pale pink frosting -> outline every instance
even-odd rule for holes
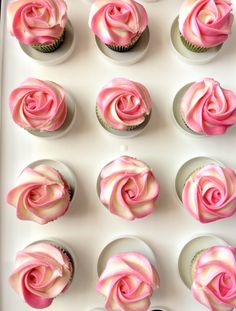
[[[9,283],[16,293],[20,295],[21,299],[25,301],[30,306],[37,309],[47,308],[53,301],[53,299],[66,290],[70,283],[72,275],[72,265],[67,255],[56,247],[48,243],[42,242],[38,242],[33,244],[18,252],[16,258],[15,266],[13,271],[9,278]]]
[[[147,26],[148,20],[147,14],[145,8],[140,4],[132,0],[95,0],[92,5],[90,12],[89,19],[89,26],[94,33],[106,44],[122,46],[127,46],[145,30]]]
[[[108,311],[146,311],[150,305],[150,297],[154,290],[158,289],[160,285],[160,282],[158,273],[146,257],[139,253],[131,252],[121,253],[114,256],[110,257],[102,274],[101,275],[97,284],[97,291],[106,297],[106,301],[105,306]]]
[[[193,277],[192,292],[195,298],[202,304],[213,311],[233,311],[236,306],[236,248],[231,246],[216,246],[208,249],[201,254],[197,260]]]
[[[232,9],[232,4],[231,0],[185,0],[182,5],[179,12],[179,27],[180,31],[186,40],[195,45],[208,48],[220,45],[221,44],[226,41],[230,33],[233,20]]]
[[[108,82],[102,89],[99,93],[97,97],[97,105],[99,109],[99,112],[106,123],[111,127],[118,130],[125,130],[130,127],[137,126],[141,124],[145,121],[145,117],[151,113],[152,106],[152,102],[148,91],[142,84],[135,82],[129,80],[124,78],[117,78]]]
[[[194,218],[203,223],[206,223],[232,216],[236,211],[236,174],[231,168],[224,168],[215,164],[211,164],[203,167],[189,177],[185,184],[182,194],[182,199],[184,206]]]
[[[8,4],[7,12],[8,22],[8,26],[12,35],[25,44],[31,45],[34,44],[45,44],[52,43],[61,36],[64,30],[67,20],[67,6],[64,0],[16,0]]]
[[[12,91],[9,97],[9,104],[13,119],[21,127],[32,130],[45,131],[54,131],[61,127],[65,120],[67,113],[67,106],[65,100],[65,90],[59,85],[50,81],[44,81],[32,78],[28,78],[18,87]]]
[[[181,100],[180,105],[181,114],[188,127],[195,132],[200,134],[215,135],[223,135],[229,127],[236,124],[236,94],[229,90],[222,88],[218,82],[211,78],[205,78],[192,84],[188,89]]]
[[[9,192],[7,196],[7,202],[16,208],[17,218],[24,220],[30,220],[41,224],[45,224],[65,214],[69,206],[70,199],[69,188],[67,183],[59,172],[53,168],[47,165],[39,165],[34,168],[26,167],[18,178],[16,187]]]
[[[99,187],[100,185],[100,201],[108,208],[110,212],[127,220],[133,220],[136,218],[142,218],[152,213],[155,207],[155,202],[159,194],[159,185],[150,168],[143,162],[132,157],[126,156],[121,156],[104,167],[100,174]]]

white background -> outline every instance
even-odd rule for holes
[[[144,3],[149,16],[149,25],[151,33],[150,49],[144,59],[135,65],[120,67],[106,62],[96,50],[94,38],[87,25],[90,3],[77,0],[68,0],[69,17],[75,29],[77,44],[74,53],[65,63],[52,67],[44,67],[34,63],[20,50],[17,40],[9,35],[4,24],[3,39],[4,53],[3,57],[4,65],[2,71],[3,78],[2,99],[1,168],[1,288],[0,311],[21,311],[30,309],[13,292],[6,280],[12,268],[16,252],[34,240],[51,237],[55,237],[65,241],[73,248],[78,260],[78,272],[69,291],[64,295],[56,299],[48,311],[86,311],[95,306],[103,306],[104,298],[96,292],[95,287],[97,281],[96,264],[99,253],[110,240],[124,234],[132,234],[142,238],[155,250],[161,281],[161,288],[152,297],[152,304],[164,306],[171,311],[202,311],[206,309],[195,301],[190,292],[183,284],[179,277],[177,267],[178,254],[185,243],[194,235],[198,233],[211,232],[225,239],[231,244],[236,245],[235,234],[236,217],[206,225],[202,225],[191,218],[179,204],[174,189],[174,180],[179,167],[190,158],[201,155],[213,157],[236,169],[235,157],[236,147],[236,127],[231,129],[222,137],[195,138],[179,131],[172,117],[172,102],[175,94],[183,85],[203,77],[212,77],[221,82],[222,86],[236,91],[236,22],[230,38],[224,45],[219,55],[209,64],[198,66],[181,63],[171,49],[169,32],[171,24],[178,12],[182,0],[161,0],[155,3]],[[78,180],[78,195],[75,203],[64,217],[43,227],[35,223],[19,221],[15,216],[15,209],[5,203],[6,193],[14,186],[17,176],[28,163],[41,158],[49,158],[61,160],[73,168]],[[15,125],[12,121],[8,106],[8,93],[27,77],[51,80],[63,85],[76,99],[78,107],[78,117],[71,131],[65,136],[56,140],[37,139]],[[145,161],[151,166],[160,184],[160,194],[155,212],[148,217],[134,222],[128,222],[112,215],[100,204],[96,192],[96,179],[100,170],[105,164],[123,153],[122,149],[128,149],[125,153]],[[96,95],[101,87],[113,77],[125,77],[143,83],[149,90],[154,104],[152,116],[149,125],[141,135],[131,139],[121,139],[105,134],[96,119],[95,110]]]

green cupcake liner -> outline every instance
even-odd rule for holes
[[[126,52],[130,50],[135,46],[142,34],[140,34],[136,36],[129,45],[125,46],[119,46],[106,44],[106,46],[110,48],[111,50],[122,53],[125,52]]]
[[[35,44],[31,45],[31,47],[38,51],[42,52],[43,53],[49,53],[53,52],[61,46],[64,41],[65,35],[65,29],[60,38],[56,39],[53,43],[49,44]]]
[[[193,52],[198,53],[203,53],[209,50],[209,48],[201,47],[193,44],[189,42],[185,39],[181,33],[180,32],[180,37],[182,42],[187,49]]]
[[[195,270],[195,266],[198,259],[205,251],[207,249],[203,249],[199,251],[194,255],[194,256],[191,261],[191,268],[190,266],[191,270],[191,276],[193,280]]]

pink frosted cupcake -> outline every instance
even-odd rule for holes
[[[119,253],[109,258],[105,268],[98,281],[97,286],[97,291],[106,297],[105,308],[111,311],[123,310],[142,311],[147,311],[150,305],[150,298],[155,290],[159,288],[160,284],[160,281],[158,273],[148,259],[143,255],[136,252],[127,252],[125,253]]]
[[[59,171],[48,165],[41,164],[33,168],[27,167],[23,170],[18,179],[16,187],[9,192],[7,196],[7,202],[16,208],[16,214],[19,219],[33,221],[40,224],[45,224],[58,218],[64,215],[68,209],[70,204],[71,198],[73,195],[73,190],[64,178]]]
[[[37,309],[43,309],[49,307],[57,296],[65,292],[68,288],[72,280],[74,272],[74,263],[71,255],[67,249],[53,241],[38,241],[28,246],[17,253],[14,269],[9,278],[9,282],[14,291],[19,295],[21,299],[31,307]]]
[[[218,46],[222,44],[227,40],[230,33],[233,20],[232,9],[232,4],[231,0],[184,0],[180,9],[179,14],[179,28],[182,41],[185,46],[190,50],[194,52],[205,52],[210,48]]]
[[[206,135],[221,135],[225,133],[228,128],[236,124],[236,94],[229,90],[222,88],[219,83],[211,78],[205,78],[192,84],[187,90],[183,96],[179,104],[179,108],[184,122],[188,130],[195,134]]]
[[[69,118],[68,107],[65,96],[65,92],[62,86],[50,81],[44,81],[32,78],[28,78],[18,87],[12,91],[9,97],[9,104],[13,120],[14,120],[16,124],[32,133],[39,133],[37,132],[45,133],[45,136],[55,136],[63,126],[67,127],[65,120]]]
[[[100,40],[110,48],[118,52],[125,52],[131,49],[135,45],[146,28],[148,23],[148,19],[147,14],[145,9],[142,5],[138,3],[133,0],[95,0],[92,5],[90,12],[89,19],[89,26],[91,29]]]
[[[143,162],[132,157],[126,156],[121,156],[105,166],[100,173],[98,180],[98,192],[101,203],[113,214],[127,220],[133,220],[137,218],[142,218],[152,213],[155,208],[155,203],[159,194],[159,184],[153,174],[151,169]]]
[[[17,38],[22,44],[30,45],[37,50],[44,53],[54,52],[63,42],[65,34],[65,28],[67,21],[67,6],[64,0],[16,0],[9,3],[7,10],[8,20],[8,24],[11,34]]]
[[[97,97],[96,110],[97,117],[101,125],[108,131],[113,134],[121,136],[133,136],[139,133],[148,123],[150,119],[152,107],[152,102],[148,91],[142,84],[123,78],[115,78],[110,81],[102,88]]]

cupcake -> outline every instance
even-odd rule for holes
[[[19,219],[33,221],[40,224],[45,224],[58,218],[65,214],[69,207],[71,198],[70,193],[70,186],[61,174],[61,173],[54,168],[48,165],[41,164],[34,167],[26,167],[22,172],[17,180],[17,184],[7,195],[7,202],[16,208],[16,214]]]
[[[207,223],[230,217],[236,212],[236,174],[232,169],[223,167],[216,164],[207,164],[193,172],[186,180],[182,193],[182,201],[185,208],[190,214],[195,219],[202,223]]]
[[[16,0],[9,3],[7,9],[8,25],[11,35],[16,37],[18,41],[26,45],[30,45],[37,50],[44,53],[49,53],[54,51],[60,47],[64,40],[65,32],[65,28],[67,21],[67,6],[64,0]]]
[[[97,97],[96,110],[97,117],[101,125],[108,131],[113,134],[121,136],[132,136],[138,134],[148,123],[151,115],[152,103],[148,90],[141,84],[124,78],[115,78],[110,81],[102,88]]]
[[[236,248],[231,246],[214,246],[199,252],[192,261],[192,283],[191,290],[194,297],[197,301],[205,306],[210,310],[215,311],[232,311],[236,306],[236,285],[235,287],[236,279]]]
[[[65,120],[70,118],[65,97],[65,92],[62,86],[50,81],[44,81],[32,78],[28,78],[18,87],[12,91],[9,97],[9,105],[13,120],[16,124],[34,134],[41,132],[46,136],[53,136],[61,130],[65,124]]]
[[[211,78],[205,78],[190,85],[181,99],[177,108],[179,110],[187,130],[194,134],[207,135],[224,135],[228,128],[236,124],[236,94],[229,90],[222,88],[218,82]]]
[[[148,19],[146,11],[144,7],[140,4],[133,0],[95,0],[92,5],[89,16],[89,27],[101,41],[105,44],[111,49],[118,52],[125,52],[129,50],[134,47],[137,42],[146,28],[148,23]]]
[[[232,4],[231,0],[184,0],[179,12],[179,26],[180,36],[183,43],[188,50],[199,53],[205,52],[211,48],[219,46],[223,44],[228,39],[233,21],[232,8]]]
[[[137,218],[142,218],[152,213],[155,208],[155,201],[157,200],[159,193],[159,184],[153,174],[151,169],[143,162],[132,157],[126,156],[121,156],[105,166],[100,173],[98,180],[98,192],[101,203],[113,214],[127,220],[133,220]]]
[[[147,311],[150,305],[150,297],[155,290],[159,288],[160,284],[159,276],[157,271],[146,257],[140,253],[134,252],[124,252],[111,256],[107,262],[106,266],[99,279],[96,287],[98,292],[106,297],[105,308],[110,311],[120,311],[124,310],[135,311]]]
[[[46,308],[51,305],[54,299],[59,295],[65,292],[69,286],[72,280],[74,271],[74,263],[71,254],[61,246],[52,241],[38,241],[28,246],[17,253],[14,269],[9,278],[9,282],[14,291],[31,307],[37,309],[41,309]]]

